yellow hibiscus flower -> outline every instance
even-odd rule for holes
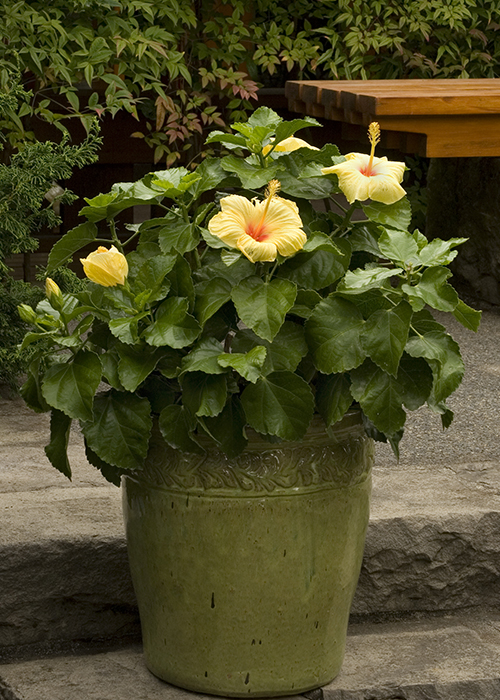
[[[369,127],[369,138],[372,146],[370,154],[350,153],[345,156],[346,161],[339,164],[322,169],[323,174],[335,173],[338,177],[340,187],[350,204],[356,200],[361,201],[369,199],[387,204],[393,204],[403,197],[406,193],[400,184],[406,167],[403,162],[389,161],[386,157],[378,158],[374,156],[375,145],[380,141],[380,129],[378,123],[374,122]]]
[[[251,262],[261,262],[274,261],[278,253],[286,257],[292,255],[302,248],[307,240],[297,205],[293,202],[276,196],[280,182],[270,181],[265,201],[250,200],[240,195],[230,195],[221,199],[221,211],[210,220],[208,227],[211,234],[219,238],[231,247],[239,249]]]
[[[119,284],[124,285],[128,272],[128,266],[126,257],[113,246],[109,250],[103,246],[99,246],[97,250],[91,253],[84,259],[79,259],[83,266],[85,275],[92,281],[102,286],[109,287],[115,286]]]
[[[273,152],[291,152],[296,150],[300,148],[306,147],[313,150],[319,150],[318,148],[310,145],[306,141],[294,136],[291,136],[278,143],[275,147]],[[262,153],[265,157],[272,147],[272,142],[263,148]]]

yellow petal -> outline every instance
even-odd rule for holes
[[[270,202],[266,217],[266,236],[265,240],[273,243],[276,247],[279,253],[284,256],[290,256],[302,249],[307,239],[306,235],[302,228],[302,223],[298,208],[295,202],[277,197],[275,197]]]
[[[246,257],[252,262],[270,262],[275,260],[277,255],[277,250],[276,245],[270,241],[266,241],[260,242],[255,240],[250,236],[244,233],[237,242],[237,246]]]
[[[309,144],[304,140],[294,136],[291,136],[278,143],[274,149],[274,152],[291,152],[300,148],[308,148],[312,150],[321,150]],[[270,144],[264,147],[262,152],[264,156],[271,150],[272,146],[272,141]]]
[[[297,205],[291,201],[274,196],[263,201],[251,201],[238,195],[230,195],[221,200],[221,211],[210,220],[208,227],[211,234],[219,238],[232,247],[239,248],[251,262],[276,260],[278,250],[283,256],[292,255],[303,247],[307,239],[302,227],[302,223]]]
[[[352,153],[346,155],[346,161],[342,163],[322,169],[323,174],[335,173],[339,180],[339,186],[349,202],[362,201],[369,199],[387,204],[395,203],[407,193],[400,185],[405,169],[405,164],[401,162],[388,161],[386,157],[378,158],[374,157],[369,175],[364,174],[369,165],[370,156],[366,154]]]
[[[91,253],[84,259],[80,259],[83,266],[85,275],[92,281],[102,286],[109,287],[124,283],[128,273],[128,265],[125,256],[121,253],[113,245],[109,250],[101,245],[97,250]]]
[[[211,234],[221,239],[228,245],[236,248],[238,239],[245,231],[247,222],[251,220],[255,213],[254,207],[251,201],[246,198],[239,195],[230,195],[220,199],[221,211],[212,218],[208,224],[208,228]]]

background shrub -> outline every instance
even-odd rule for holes
[[[42,118],[62,128],[70,119],[79,119],[88,128],[92,116],[125,110],[141,120],[132,135],[145,140],[154,150],[154,159],[170,165],[199,156],[206,129],[224,125],[227,121],[242,119],[254,105],[258,87],[283,87],[286,79],[446,78],[497,77],[500,48],[497,0],[393,0],[389,2],[373,0],[195,0],[61,0],[43,1],[3,0],[4,20],[0,29],[0,82],[8,79],[7,66],[20,68],[26,86],[33,91],[33,99],[17,117],[11,114],[8,129],[11,145],[33,137],[34,118]]]

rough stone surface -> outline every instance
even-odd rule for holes
[[[452,265],[453,273],[470,285],[479,298],[495,304],[500,304],[500,233],[498,227],[500,215],[500,201],[498,197],[498,183],[500,172],[500,158],[446,158],[431,160],[428,175],[428,199],[426,235],[431,238],[439,238],[464,237],[469,239],[460,249],[460,253]]]
[[[322,689],[305,694],[309,700],[498,700],[500,695],[500,625],[498,614],[489,617],[469,616],[376,625],[352,625],[350,630],[343,670],[332,683]],[[139,645],[122,650],[88,656],[70,656],[42,659],[0,666],[0,699],[5,700],[182,700],[209,699],[206,695],[195,694],[167,684],[155,678],[145,669]]]
[[[86,460],[81,435],[76,429],[71,432],[69,452],[74,469],[73,481],[68,480],[48,463],[43,450],[49,430],[48,415],[30,412],[20,400],[1,400],[0,405],[0,565],[0,646],[5,654],[22,647],[45,648],[56,641],[84,640],[89,641],[105,638],[139,637],[139,621],[128,566],[119,489],[108,484]]]
[[[0,579],[2,583],[0,601],[0,647],[11,647],[52,641],[137,635],[139,630],[135,599],[130,578],[119,503],[113,489],[54,489],[48,501],[46,492],[30,492],[10,495],[6,505],[4,496],[0,497],[0,518],[2,525],[0,536]]]
[[[449,618],[377,625],[364,624],[351,626],[342,671],[336,679],[322,690],[323,700],[497,700],[500,696],[500,626],[497,612],[490,618],[449,616]]]

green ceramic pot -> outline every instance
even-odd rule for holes
[[[142,473],[124,478],[124,509],[131,570],[139,606],[146,663],[153,673],[164,680],[190,690],[226,696],[273,696],[297,694],[324,685],[339,672],[343,657],[349,612],[360,569],[369,514],[370,474],[374,447],[363,431],[359,414],[350,412],[328,437],[320,420],[314,422],[303,442],[271,444],[254,434],[245,453],[232,460],[214,450],[201,456],[175,452],[157,436]]]

